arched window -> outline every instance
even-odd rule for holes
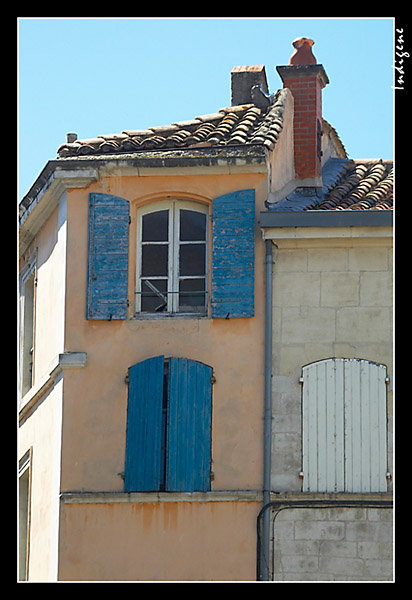
[[[129,369],[129,381],[125,473],[125,492],[149,491],[210,491],[211,435],[212,395],[212,368],[202,363],[184,358],[157,356],[136,364]]]
[[[303,366],[302,379],[303,480],[303,492],[387,492],[386,470],[387,466],[387,444],[386,440],[387,420],[386,395],[386,369],[385,365],[359,359],[331,358]]]
[[[205,204],[183,200],[165,200],[142,206],[137,213],[137,242],[135,303],[129,297],[129,229],[133,220],[130,214],[130,201],[110,194],[93,193],[89,194],[89,220],[86,319],[91,320],[122,320],[136,314],[146,316],[170,316],[175,315],[206,316],[210,305],[209,317],[214,318],[245,318],[254,316],[255,276],[255,189],[233,191],[214,198],[210,205],[212,220],[209,220],[209,207]],[[211,264],[207,264],[210,246]],[[208,279],[212,284],[208,290]],[[134,304],[133,312],[129,307]]]
[[[205,314],[207,307],[207,278],[208,232],[207,205],[183,200],[162,201],[142,207],[138,212],[136,313],[157,314],[174,313]]]

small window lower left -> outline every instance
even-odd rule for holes
[[[31,485],[31,457],[32,453],[30,448],[19,462],[19,530],[18,547],[19,553],[19,581],[28,581],[29,534],[30,530],[30,507]]]

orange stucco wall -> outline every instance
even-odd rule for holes
[[[128,387],[125,380],[129,367],[149,357],[158,355],[187,357],[213,366],[216,381],[213,386],[212,431],[212,491],[262,490],[263,471],[264,333],[264,248],[257,217],[267,197],[267,181],[265,173],[163,175],[115,176],[103,178],[85,188],[67,188],[59,209],[53,212],[33,241],[28,251],[37,247],[38,259],[35,347],[35,387],[50,373],[50,365],[61,352],[86,352],[86,367],[65,369],[47,397],[52,400],[58,391],[58,415],[50,421],[50,430],[42,439],[35,424],[50,403],[40,398],[21,424],[19,457],[29,448],[33,448],[29,579],[37,581],[68,580],[254,580],[256,559],[256,516],[261,506],[259,502],[213,501],[155,502],[67,503],[61,499],[58,515],[59,492],[123,492]],[[149,201],[171,198],[189,199],[207,204],[211,217],[213,197],[246,188],[256,189],[255,272],[255,317],[242,319],[178,318],[146,319],[134,317],[137,209]],[[87,321],[86,314],[89,192],[111,193],[129,200],[131,212],[129,264],[129,316],[125,321]],[[37,502],[40,488],[47,497],[41,505]],[[43,473],[49,473],[53,483],[49,485]]]
[[[213,387],[212,429],[212,490],[261,490],[263,475],[264,329],[264,247],[257,218],[267,196],[267,183],[265,174],[250,174],[143,177],[115,177],[101,180],[85,189],[70,189],[67,193],[67,256],[65,352],[87,352],[87,364],[83,369],[65,370],[62,430],[61,492],[123,492],[128,387],[124,380],[129,367],[149,357],[158,355],[187,357],[213,366],[216,381]],[[59,579],[118,580],[253,580],[255,576],[256,554],[256,516],[260,507],[259,502],[161,502],[97,504],[65,504],[62,500],[60,526]],[[147,202],[170,197],[196,200],[209,205],[211,214],[213,197],[245,188],[256,188],[255,317],[242,319],[168,318],[153,320],[133,317],[136,255],[136,216],[138,207]],[[86,309],[88,216],[88,197],[90,192],[111,193],[129,200],[131,213],[129,265],[129,319],[122,321],[89,321],[85,319]]]
[[[62,539],[59,576],[60,580],[119,581],[254,581],[256,569],[256,516],[260,507],[256,502],[157,502],[144,503],[68,504],[64,506],[64,517],[61,533]]]
[[[85,320],[86,304],[88,217],[88,193],[94,191],[113,193],[131,201],[132,222],[130,232],[129,279],[130,317],[134,311],[136,212],[138,206],[149,199],[171,197],[199,198],[210,205],[214,197],[234,190],[256,187],[256,211],[262,210],[265,198],[266,182],[264,175],[234,175],[114,178],[94,184],[85,189],[68,191],[67,280],[65,350],[87,352],[87,366],[82,370],[66,371],[64,379],[63,446],[62,459],[62,491],[84,490],[91,491],[122,491],[124,482],[119,475],[124,469],[126,419],[128,389],[124,380],[130,366],[149,357],[158,355],[187,357],[213,366],[216,378],[213,401],[212,457],[215,476],[211,489],[261,489],[262,475],[262,428],[264,373],[264,281],[263,276],[264,246],[256,224],[256,256],[255,317],[246,319],[168,318],[157,320],[130,318],[124,321],[89,321]]]

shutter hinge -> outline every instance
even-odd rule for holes
[[[213,374],[211,378],[211,382],[212,384],[216,383],[216,378]]]
[[[124,381],[127,385],[128,384],[130,383],[130,379],[129,375],[126,375],[124,379]]]
[[[130,214],[128,218],[129,220],[128,219],[129,226],[131,224],[132,220],[131,221],[131,217]]]
[[[303,384],[304,382],[304,378],[302,377],[300,377],[298,381],[299,381],[300,384]]]
[[[210,471],[209,475],[210,481],[214,481],[215,477],[215,475],[213,471]]]

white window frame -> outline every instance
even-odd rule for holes
[[[187,312],[179,311],[179,280],[199,280],[204,276],[179,276],[178,270],[179,262],[179,250],[181,245],[195,245],[200,243],[195,241],[180,241],[180,222],[179,213],[182,209],[201,213],[206,215],[205,257],[205,298],[208,299],[208,251],[209,247],[208,206],[194,201],[178,199],[171,200],[160,200],[141,207],[137,213],[137,239],[135,312],[137,316],[161,318],[167,316],[189,316],[194,317],[207,316],[207,299],[203,310]],[[144,244],[164,244],[168,246],[168,277],[167,310],[157,313],[141,312],[141,290],[142,276],[141,272],[142,224],[144,215],[163,210],[169,210],[168,231],[168,242],[144,242]],[[154,276],[149,279],[165,280],[166,276]]]
[[[28,572],[30,541],[31,498],[31,483],[32,461],[32,446],[19,461],[19,537],[18,541],[19,559],[19,581],[28,581]]]

